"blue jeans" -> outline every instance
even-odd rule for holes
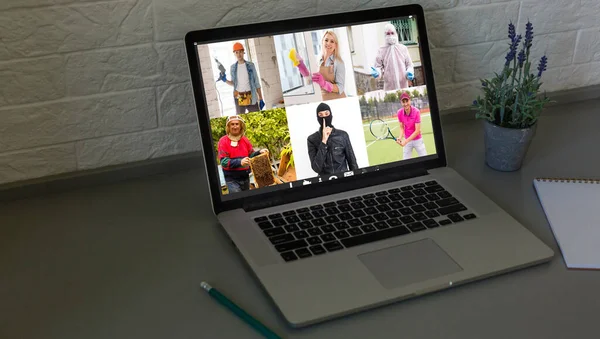
[[[249,178],[243,179],[236,179],[226,178],[226,184],[228,188],[229,193],[239,192],[249,190]]]

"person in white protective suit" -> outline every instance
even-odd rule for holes
[[[375,60],[375,67],[371,67],[371,74],[375,79],[381,75],[384,83],[384,91],[396,90],[409,87],[408,80],[414,80],[414,67],[407,47],[398,42],[398,36],[394,25],[387,23],[384,28],[386,45],[379,48],[378,54]]]

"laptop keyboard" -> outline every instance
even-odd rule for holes
[[[446,226],[477,217],[440,185],[435,180],[425,182],[353,197],[269,215],[257,217],[254,220],[285,261],[292,261],[328,253],[360,245],[442,226]]]

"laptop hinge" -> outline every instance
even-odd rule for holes
[[[245,200],[242,208],[247,212],[262,209],[294,202],[323,196],[348,191],[348,185],[341,183],[325,187],[314,187],[301,193],[293,194],[278,194],[267,199],[254,198],[246,199]],[[359,180],[352,184],[352,190],[381,184],[391,182],[403,180],[416,177],[428,175],[427,170],[423,167],[417,167],[415,168],[389,171],[383,171],[375,176],[371,176],[367,179]]]

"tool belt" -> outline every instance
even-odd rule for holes
[[[250,91],[246,92],[241,92],[235,91],[234,94],[238,101],[238,105],[241,106],[248,106],[252,104],[252,95]]]

